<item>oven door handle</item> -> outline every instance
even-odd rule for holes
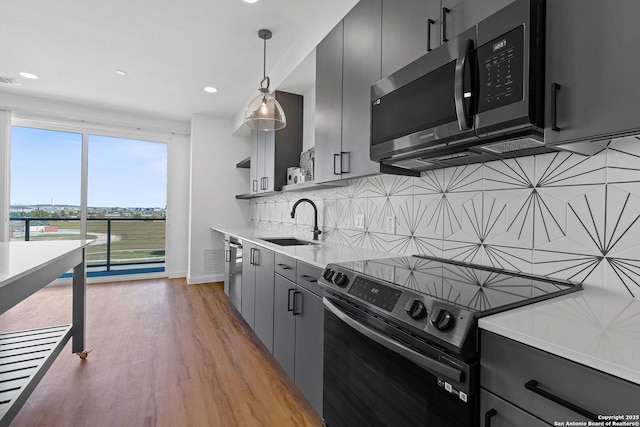
[[[457,369],[421,354],[392,339],[389,338],[355,320],[343,312],[330,301],[326,298],[323,298],[323,304],[329,311],[349,326],[374,341],[392,351],[403,356],[418,365],[430,371],[458,382],[462,382],[463,372]]]

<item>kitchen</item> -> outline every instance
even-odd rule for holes
[[[207,197],[182,198],[174,214],[190,224],[189,253],[182,275],[194,283],[208,281],[202,251],[222,249],[222,237],[203,232],[211,227],[224,231],[245,227],[256,231],[234,231],[242,238],[293,236],[307,241],[312,239],[313,210],[302,204],[293,219],[290,214],[294,201],[308,197],[318,206],[321,237],[327,243],[322,250],[301,247],[294,250],[311,254],[304,257],[260,240],[259,245],[319,269],[334,261],[371,260],[371,252],[400,255],[422,254],[580,282],[585,286],[599,288],[630,301],[622,318],[632,318],[637,287],[634,275],[633,235],[636,230],[637,174],[634,169],[636,125],[632,106],[638,105],[637,94],[629,90],[632,77],[625,72],[608,79],[601,69],[603,63],[612,64],[608,69],[630,69],[616,53],[626,44],[633,25],[625,26],[621,15],[610,10],[582,10],[571,2],[547,2],[546,88],[556,81],[561,85],[557,93],[557,132],[551,129],[552,117],[545,117],[545,135],[597,149],[588,157],[562,152],[426,170],[418,176],[380,174],[380,163],[367,162],[365,177],[349,179],[349,170],[355,170],[362,150],[368,158],[369,141],[344,159],[339,155],[350,151],[351,138],[344,137],[367,128],[360,120],[369,116],[367,103],[363,117],[358,99],[370,100],[368,89],[374,83],[420,55],[388,46],[396,38],[418,42],[417,53],[442,43],[436,35],[442,35],[442,22],[447,22],[449,38],[470,25],[453,12],[445,14],[437,4],[427,48],[425,38],[411,37],[411,17],[426,29],[423,16],[433,16],[427,11],[401,14],[402,8],[385,8],[385,2],[360,2],[343,20],[339,16],[325,32],[339,24],[316,49],[316,55],[327,54],[344,62],[339,69],[328,60],[316,61],[315,126],[316,166],[324,164],[338,183],[324,177],[326,189],[276,193],[234,202],[236,195],[246,194],[251,188],[247,171],[234,166],[250,153],[245,137],[231,136],[234,126],[227,121],[196,114],[191,120],[190,155],[176,147],[177,161],[191,161],[191,170],[171,185],[191,185],[190,193]],[[563,297],[569,306],[555,309],[563,312],[596,313],[608,312],[601,299],[576,301]],[[529,335],[539,330],[555,331],[561,341],[578,335],[537,320],[521,320]],[[361,37],[356,30],[381,33],[382,52],[379,61],[365,54],[366,49],[377,50],[361,41],[378,37]],[[487,2],[483,10],[466,12],[480,21],[509,2]],[[486,386],[486,392],[508,408],[525,406]],[[369,81],[348,81],[371,70],[367,61],[382,64]],[[627,343],[617,348],[623,359],[633,360],[638,350]],[[348,245],[350,250],[333,255],[320,255],[333,243]],[[322,138],[342,142],[342,147],[321,153]],[[319,90],[320,78],[344,78],[342,86],[334,84]],[[366,13],[382,13],[382,27],[371,25]],[[594,361],[576,358],[585,348],[564,357],[591,367]],[[323,114],[319,106],[338,99],[342,105]],[[591,31],[595,16],[602,17],[604,32]],[[237,177],[224,189],[211,185],[230,176]],[[403,24],[385,32],[396,12]],[[633,381],[628,371],[608,371],[628,381]],[[546,95],[545,114],[551,114],[551,96]],[[225,199],[225,212],[210,214]],[[585,65],[586,58],[605,58],[596,64]],[[480,319],[482,328],[502,328]],[[16,106],[26,108],[26,100],[14,99]],[[210,140],[226,140],[223,146],[210,144]],[[594,138],[603,140],[583,144],[580,140]],[[323,120],[334,120],[324,131]],[[555,36],[551,30],[568,30]],[[355,44],[354,56],[346,51]],[[570,323],[576,319],[565,318],[560,323]],[[603,38],[617,43],[598,43]],[[462,2],[459,10],[473,3]],[[302,148],[309,149],[308,136]],[[429,2],[407,2],[426,6]],[[246,223],[233,220],[244,216]],[[621,9],[634,7],[626,2]],[[306,121],[309,115],[305,97]]]

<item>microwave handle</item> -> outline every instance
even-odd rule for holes
[[[473,48],[473,40],[468,39],[461,42],[458,57],[456,61],[455,74],[455,87],[454,89],[456,113],[459,127],[461,131],[467,130],[471,129],[471,120],[467,113],[464,98],[464,74],[469,55]]]

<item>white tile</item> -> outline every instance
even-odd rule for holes
[[[483,172],[484,180],[484,190],[503,190],[519,188],[530,188],[534,186],[535,180],[535,158],[531,156],[529,157],[519,158],[495,161],[485,163]]]

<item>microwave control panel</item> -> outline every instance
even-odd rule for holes
[[[524,60],[525,51],[524,46],[524,26],[522,25],[517,28],[490,42],[478,47],[476,51],[478,65],[479,89],[477,111],[480,113],[498,108],[519,101],[523,100]]]

